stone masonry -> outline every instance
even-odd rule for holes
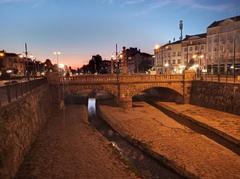
[[[192,85],[191,98],[190,103],[192,104],[215,109],[222,111],[238,114],[240,114],[240,84],[233,84],[227,83],[229,84],[213,82],[193,81]]]
[[[86,89],[99,90],[104,90],[108,92],[113,95],[116,99],[117,103],[124,108],[128,108],[132,107],[132,97],[148,89],[158,87],[166,88],[174,90],[182,96],[182,103],[189,103],[191,90],[192,82],[195,78],[195,73],[190,71],[186,71],[181,75],[138,75],[140,74],[134,75],[126,75],[122,74],[117,76],[115,75],[83,75],[66,78],[60,78],[52,73],[52,76],[48,78],[49,83],[59,87],[61,92],[61,90],[65,92],[65,95],[72,94],[77,94],[82,92],[80,91]]]
[[[53,99],[49,90],[49,85],[46,84],[34,89],[31,93],[26,94],[25,96],[16,101],[5,106],[0,109],[0,178],[8,179],[14,177],[17,171],[19,166],[23,160],[24,156],[29,150],[36,137],[46,122],[50,117],[53,110],[53,106],[52,103]]]

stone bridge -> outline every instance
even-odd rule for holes
[[[67,78],[63,78],[49,77],[49,83],[57,85],[63,89],[64,89],[64,94],[77,94],[81,93],[81,90],[86,89],[100,90],[104,90],[108,92],[114,96],[118,104],[123,107],[127,108],[132,106],[132,97],[137,94],[145,90],[157,87],[161,87],[170,89],[176,92],[181,95],[184,103],[189,103],[192,82],[195,78],[195,73],[187,71],[183,74],[179,75],[166,74],[160,75],[147,75],[143,74],[125,75],[121,74],[119,75],[113,74],[115,75],[86,75],[74,76]]]

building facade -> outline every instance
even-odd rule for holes
[[[184,66],[186,66],[186,68],[193,68],[196,70],[206,71],[206,44],[207,34],[205,33],[201,34],[191,35],[186,35],[182,42],[182,58]]]
[[[216,74],[233,74],[233,71],[236,71],[236,73],[240,74],[240,16],[238,16],[214,22],[207,28],[207,68],[209,73]]]
[[[159,73],[180,73],[182,70],[183,61],[182,60],[182,46],[181,41],[177,41],[175,42],[166,44],[160,47],[161,46],[157,46],[154,51],[155,56],[154,69]]]
[[[14,53],[8,53],[3,50],[4,51],[0,51],[0,70],[2,75],[7,74],[5,73],[12,74],[18,76],[24,76],[25,70],[25,59],[19,55]]]
[[[128,73],[132,74],[135,73],[145,73],[154,66],[154,60],[153,55],[146,53],[141,52],[140,49],[134,48],[129,48],[127,49],[126,50],[126,59],[127,63]]]
[[[193,69],[200,72],[215,74],[240,74],[240,16],[237,16],[214,22],[209,26],[207,28],[207,33],[198,34],[194,35],[187,35],[182,41],[178,41],[173,43],[169,43],[162,46],[158,46],[154,49],[155,59],[154,66],[155,70],[160,73],[164,73],[168,72],[173,73],[180,73],[184,69]]]

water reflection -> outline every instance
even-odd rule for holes
[[[94,98],[89,98],[88,101],[88,112],[90,116],[92,116],[96,114],[96,99]]]

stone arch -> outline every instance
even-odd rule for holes
[[[78,94],[82,91],[80,90],[102,90],[107,92],[113,96],[116,97],[117,95],[117,90],[115,86],[113,85],[70,85],[69,85],[67,90],[66,88],[66,94]]]
[[[166,88],[171,90],[177,93],[183,97],[184,96],[183,91],[183,85],[179,83],[173,83],[175,84],[169,83],[159,83],[155,84],[157,83],[149,84],[150,83],[146,84],[137,85],[134,87],[135,89],[130,91],[129,96],[129,97],[133,98],[132,97],[148,89],[157,88]]]

